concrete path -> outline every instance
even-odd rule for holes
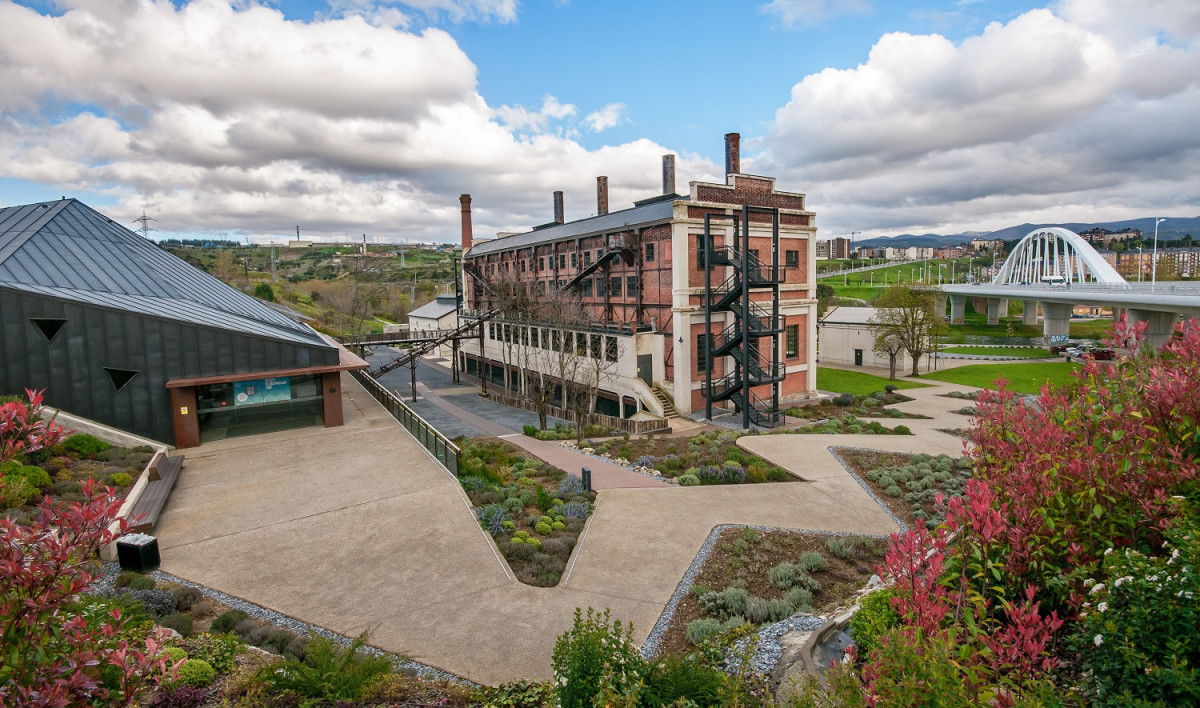
[[[550,677],[550,656],[556,636],[569,628],[575,607],[611,607],[615,616],[634,623],[636,641],[644,641],[713,526],[727,522],[851,532],[885,533],[895,529],[892,520],[860,490],[847,495],[836,479],[777,485],[605,490],[560,587],[544,589],[525,586],[514,579],[473,516],[460,486],[353,380],[344,376],[346,425],[339,428],[310,428],[215,442],[190,451],[179,482],[157,528],[165,571],[350,636],[370,628],[374,644],[483,683]]]

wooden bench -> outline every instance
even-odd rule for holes
[[[141,495],[135,504],[130,516],[132,522],[131,531],[142,533],[150,531],[154,526],[181,472],[184,456],[180,455],[173,457],[161,456],[156,464],[151,468],[149,480]]]

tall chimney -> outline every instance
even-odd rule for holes
[[[461,246],[464,253],[471,248],[473,237],[471,209],[471,197],[468,193],[460,195],[461,213]]]
[[[725,134],[725,169],[726,175],[740,173],[740,133],[733,132]]]
[[[662,186],[663,194],[671,194],[675,193],[675,156],[671,154],[662,156]]]
[[[563,191],[554,191],[553,195],[554,199],[554,222],[560,224],[565,223],[565,217],[563,195]]]
[[[607,176],[597,176],[597,215],[603,215],[607,214],[609,210],[608,189],[608,180]]]

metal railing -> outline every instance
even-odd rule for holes
[[[365,334],[354,336],[339,337],[336,341],[345,346],[352,346],[420,341],[425,341],[436,339],[452,330],[437,330],[423,330]]]
[[[351,370],[351,374],[386,410],[454,476],[458,477],[460,449],[453,443],[409,407],[398,397],[365,372],[360,370]]]

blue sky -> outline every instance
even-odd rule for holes
[[[594,208],[594,177],[609,175],[614,207],[657,192],[660,155],[679,154],[679,182],[722,179],[722,134],[742,133],[744,171],[775,176],[781,189],[807,193],[823,238],[853,230],[869,235],[986,230],[1024,222],[1116,220],[1156,213],[1195,216],[1200,198],[1200,4],[1189,0],[1061,0],[1057,2],[824,0],[649,2],[558,0],[397,0],[126,2],[103,0],[0,2],[0,205],[77,195],[123,221],[148,211],[168,233],[223,233],[266,240],[295,230],[323,238],[365,233],[380,239],[456,241],[458,193],[472,192],[480,235],[548,221],[551,190],[566,190],[568,218],[588,216]]]

